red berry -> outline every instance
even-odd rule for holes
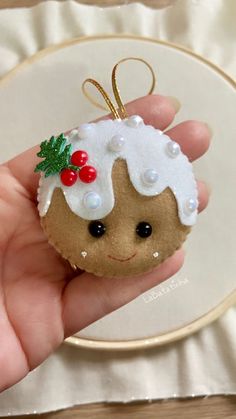
[[[72,186],[76,181],[78,177],[78,176],[77,172],[68,168],[66,168],[62,170],[60,174],[61,182],[66,186]]]
[[[80,167],[85,165],[88,160],[88,156],[87,152],[82,150],[77,150],[79,151],[74,152],[71,157],[71,163],[76,166]]]
[[[97,177],[97,173],[96,169],[92,166],[86,165],[88,166],[83,166],[79,172],[79,177],[81,181],[85,183],[89,183],[93,182],[96,178]]]

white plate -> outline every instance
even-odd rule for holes
[[[198,223],[186,243],[186,261],[182,270],[175,276],[137,298],[132,302],[84,329],[75,337],[69,339],[70,343],[97,348],[122,349],[137,348],[143,346],[166,343],[190,333],[213,320],[236,300],[236,239],[235,235],[236,227],[236,135],[235,114],[236,104],[235,83],[220,70],[193,54],[176,46],[150,39],[127,36],[106,36],[81,38],[42,51],[15,69],[0,82],[1,162],[54,133],[60,132],[101,115],[101,111],[92,106],[83,96],[80,88],[83,80],[90,76],[101,82],[110,92],[110,75],[113,65],[120,59],[127,56],[139,56],[148,61],[153,67],[158,79],[158,92],[167,95],[176,96],[183,105],[176,119],[177,123],[185,119],[197,119],[205,121],[212,127],[214,134],[211,149],[207,155],[194,165],[197,177],[206,179],[212,189],[211,201],[207,211],[200,215]],[[120,70],[119,81],[123,98],[129,100],[145,93],[148,88],[149,76],[142,64],[131,62],[123,65]]]

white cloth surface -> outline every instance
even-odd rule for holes
[[[181,341],[164,347],[132,352],[110,352],[95,351],[63,346],[40,367],[31,373],[20,383],[0,395],[0,415],[36,413],[64,408],[78,404],[103,401],[125,401],[189,396],[193,395],[236,394],[236,336],[235,332],[236,310],[233,306],[228,312],[212,325]],[[178,0],[174,7],[158,10],[152,10],[139,4],[104,9],[81,5],[71,1],[61,2],[49,1],[29,9],[0,10],[0,72],[2,76],[20,62],[41,49],[74,37],[97,34],[126,33],[155,37],[184,45],[207,58],[227,71],[232,77],[236,76],[236,46],[235,41],[236,29],[234,18],[236,11],[236,2],[232,0],[200,0],[196,1]]]

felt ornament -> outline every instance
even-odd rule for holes
[[[93,103],[97,104],[88,94],[85,88],[86,83],[92,83],[102,95],[112,114],[112,118],[91,123],[85,123],[67,132],[42,142],[38,155],[42,160],[36,167],[35,171],[41,172],[38,194],[38,206],[42,226],[50,242],[63,257],[69,261],[72,266],[100,276],[121,277],[140,274],[151,270],[170,256],[181,246],[190,230],[196,221],[198,210],[197,187],[191,164],[188,159],[182,152],[179,145],[163,132],[145,123],[139,115],[128,115],[121,99],[116,80],[116,71],[119,64],[129,59],[138,60],[146,64],[151,71],[153,80],[149,95],[153,91],[155,84],[155,76],[151,67],[146,61],[138,58],[125,58],[115,65],[112,72],[112,86],[118,108],[115,107],[108,95],[99,83],[92,79],[86,79],[83,85],[83,90]]]

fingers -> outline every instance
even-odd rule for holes
[[[126,105],[126,109],[129,115],[139,114],[147,125],[151,125],[161,130],[165,129],[170,125],[174,118],[177,110],[178,110],[178,106],[173,98],[163,96],[154,94],[142,97],[130,102]],[[106,116],[98,119],[106,119],[111,118],[111,115]]]
[[[140,114],[144,119],[146,124],[151,124],[156,127],[163,130],[171,123],[175,115],[175,107],[168,98],[158,95],[150,95],[133,101],[127,104],[127,110],[129,114]],[[13,175],[25,188],[34,200],[38,184],[39,178],[39,174],[34,173],[35,166],[39,161],[36,155],[39,150],[39,145],[30,149],[9,161],[7,164]],[[100,119],[106,119],[110,117],[110,115],[108,115]]]
[[[188,156],[191,161],[201,156],[206,151],[209,146],[210,136],[210,132],[206,124],[195,121],[186,121],[167,131],[165,133],[181,145],[182,151]],[[130,114],[140,114],[144,119],[146,123],[163,130],[172,122],[175,114],[175,107],[168,98],[158,95],[151,95],[133,101],[127,104],[127,109]],[[8,162],[8,166],[14,176],[25,188],[29,192],[29,196],[35,199],[36,191],[38,186],[39,174],[34,173],[34,169],[39,160],[36,155],[39,149],[39,145],[25,152]],[[103,117],[108,118],[109,116]]]
[[[206,152],[208,148],[210,143],[211,133],[208,126],[204,123],[195,121],[188,121],[181,123],[165,132],[171,139],[179,143],[183,152],[183,153],[187,155],[190,161],[195,160],[201,156]]]
[[[205,123],[194,121],[186,121],[179,124],[173,128],[169,129],[166,133],[172,139],[180,144],[182,152],[187,155],[190,161],[196,160],[204,154],[208,149],[210,144],[211,132],[209,128]],[[209,197],[209,189],[206,184],[202,181],[198,181],[198,195],[199,205],[198,210],[199,212],[203,211],[206,207],[208,203]]]
[[[13,175],[25,189],[28,193],[30,199],[36,200],[36,193],[39,183],[40,174],[34,172],[36,165],[40,161],[36,155],[40,150],[39,146],[36,146],[22,153],[16,157],[11,160],[6,164]]]
[[[144,292],[175,274],[181,267],[183,263],[184,255],[183,250],[179,250],[172,256],[151,272],[143,275],[133,277],[121,278],[99,278],[85,272],[80,276],[75,278],[69,283],[65,289],[63,297],[63,318],[65,330],[65,336],[69,336],[109,313],[126,304]]]
[[[198,202],[199,200],[198,212],[200,212],[204,210],[207,206],[209,199],[209,195],[210,193],[209,188],[206,184],[205,182],[199,180],[197,181],[198,189]]]
[[[176,112],[176,110],[172,102],[166,97],[158,95],[151,95],[144,97],[140,100],[138,99],[132,102],[127,105],[127,110],[129,115],[136,114],[141,115],[147,125],[151,125],[158,129],[163,130],[167,128],[171,124],[174,119]]]

